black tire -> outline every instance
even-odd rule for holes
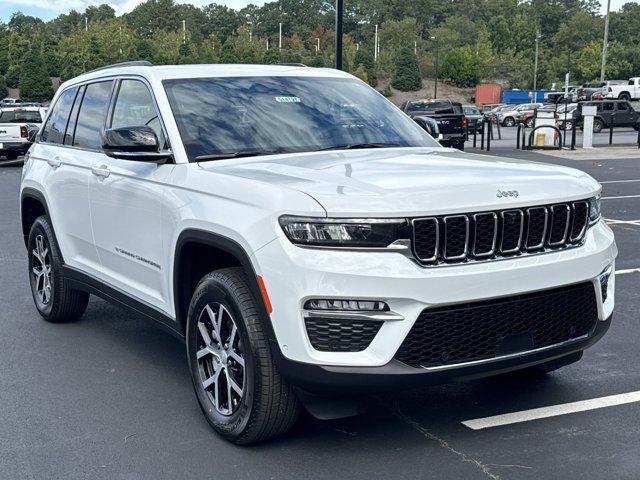
[[[623,100],[630,101],[631,99],[630,94],[626,92],[621,92],[623,93],[620,93],[618,98],[621,100]]]
[[[579,351],[566,356],[555,359],[523,370],[517,373],[527,375],[545,375],[552,372],[569,365],[580,361],[583,355],[583,351]]]
[[[503,126],[507,127],[511,127],[515,126],[516,123],[514,118],[512,117],[506,117],[503,121]]]
[[[531,119],[527,119],[526,123],[526,127],[531,128],[533,127],[534,123],[534,122],[533,118],[529,118]]]
[[[35,220],[30,230],[28,242],[28,260],[30,285],[35,305],[39,313],[46,321],[54,323],[70,322],[79,319],[86,310],[89,299],[88,293],[72,289],[67,283],[62,271],[63,261],[51,224],[47,216],[41,216]],[[44,259],[44,265],[36,255],[36,251],[47,252],[39,257]],[[50,271],[49,277],[43,272],[39,277],[34,270],[42,272],[46,270]],[[43,265],[49,267],[44,269]]]
[[[452,143],[452,147],[457,149],[461,151],[464,151],[465,147],[464,141],[457,141],[459,142]]]
[[[300,404],[292,388],[278,373],[272,357],[267,333],[248,283],[248,279],[241,268],[226,268],[209,273],[197,285],[189,307],[187,330],[187,355],[196,397],[208,423],[224,438],[236,444],[249,444],[266,440],[284,434],[295,424],[300,412]],[[220,343],[216,342],[216,331],[210,322],[211,318],[223,318],[219,331]],[[241,388],[241,396],[237,391],[223,388],[234,383]],[[219,380],[210,382],[213,392],[203,385],[215,377],[217,372]],[[237,363],[239,355],[243,361],[241,386],[239,382],[241,363]],[[211,342],[204,340],[201,328],[205,328]],[[236,337],[232,336],[230,324],[236,326]],[[205,350],[204,354],[198,360],[198,352]],[[210,311],[219,312],[211,317]],[[224,306],[224,313],[218,317]]]
[[[593,132],[595,133],[599,133],[603,130],[604,126],[604,125],[603,121],[597,118],[595,118],[593,122]]]
[[[19,157],[18,153],[14,152],[7,152],[5,155],[6,159],[9,160],[15,160]]]

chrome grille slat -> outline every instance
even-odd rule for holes
[[[498,215],[494,212],[473,214],[472,218],[474,227],[473,246],[472,244],[471,254],[476,258],[491,257],[494,253],[496,248],[498,229]],[[487,221],[492,224],[491,245],[489,249],[486,249],[487,237],[487,233],[482,230],[487,229],[488,225],[484,225]],[[482,247],[486,247],[483,251]]]
[[[443,220],[444,230],[444,242],[442,250],[442,255],[445,261],[452,261],[465,259],[468,253],[469,233],[469,219],[467,215],[456,215],[452,216],[445,216]],[[464,239],[459,236],[459,229],[464,230]]]
[[[581,245],[588,229],[589,202],[585,200],[566,203],[481,212],[416,218],[411,220],[413,257],[417,262],[426,266],[444,263],[461,263],[469,261],[486,261],[503,257],[511,257],[524,254],[533,254]]]
[[[568,204],[557,204],[550,207],[551,212],[550,231],[548,245],[553,247],[562,245],[566,243],[571,217],[571,210]],[[562,232],[561,236],[557,237],[560,232]]]
[[[502,228],[502,233],[501,237],[500,250],[502,254],[510,254],[519,252],[522,242],[524,223],[524,215],[521,209],[512,209],[501,212]]]
[[[544,248],[544,244],[546,239],[549,215],[546,207],[534,207],[526,209],[527,227],[527,232],[525,240],[525,249],[528,251],[538,250]],[[538,240],[537,242],[533,243],[533,240]],[[538,217],[542,213],[542,218]]]
[[[572,243],[581,241],[588,227],[589,203],[585,201],[581,202],[574,202],[571,206],[571,226],[569,240]],[[576,225],[578,228],[576,233]]]

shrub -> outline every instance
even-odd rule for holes
[[[441,66],[441,73],[442,77],[449,79],[455,86],[464,88],[475,86],[478,82],[478,67],[475,54],[471,46],[461,46],[453,49],[447,53]]]

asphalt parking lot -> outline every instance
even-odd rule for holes
[[[235,447],[218,438],[205,423],[192,392],[183,345],[147,322],[131,316],[99,299],[93,299],[81,322],[54,326],[42,321],[33,306],[27,278],[26,256],[18,219],[19,167],[0,167],[0,323],[3,329],[0,347],[0,479],[102,479],[117,480],[206,478],[211,479],[381,479],[636,479],[640,470],[640,408],[637,402],[478,430],[469,429],[462,421],[638,391],[640,387],[640,332],[638,327],[640,263],[640,158],[581,161],[545,157],[533,152],[517,152],[496,146],[494,153],[569,165],[587,171],[604,184],[603,213],[616,233],[620,252],[617,264],[617,307],[609,334],[585,353],[582,361],[543,378],[510,376],[435,387],[370,398],[370,410],[360,417],[324,423],[304,418],[287,437],[253,447]]]

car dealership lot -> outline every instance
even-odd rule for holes
[[[620,252],[616,269],[628,272],[617,277],[617,307],[609,334],[586,353],[582,361],[547,377],[526,379],[517,375],[435,387],[370,398],[370,412],[355,418],[322,423],[304,418],[289,436],[255,447],[235,447],[215,435],[208,427],[193,396],[182,344],[143,320],[134,318],[101,300],[93,299],[81,323],[54,326],[41,321],[32,303],[27,279],[26,256],[18,220],[19,167],[0,167],[0,320],[4,329],[0,344],[0,479],[54,479],[275,478],[424,478],[497,479],[638,478],[640,433],[639,403],[630,403],[479,430],[469,429],[463,421],[633,392],[640,390],[640,371],[638,322],[640,265],[640,159],[581,161],[544,157],[537,153],[509,151],[496,146],[492,153],[547,161],[582,168],[604,184],[603,212],[616,233]]]

